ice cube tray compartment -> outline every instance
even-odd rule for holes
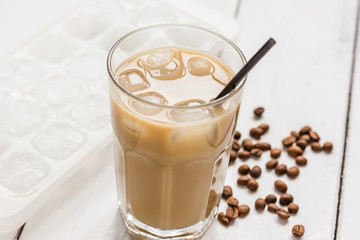
[[[32,216],[45,202],[51,192],[85,163],[88,157],[101,150],[112,141],[109,101],[107,85],[106,56],[113,44],[125,34],[137,28],[152,24],[167,23],[196,23],[203,26],[211,26],[175,7],[160,1],[136,1],[99,0],[89,2],[30,41],[0,65],[0,207],[0,232],[6,232],[18,228]],[[135,41],[120,50],[125,57],[138,46]],[[165,38],[173,38],[169,35],[149,38],[149,47]],[[228,28],[227,36],[237,36],[236,30]],[[228,26],[233,26],[233,21],[229,20]],[[180,41],[186,41],[188,37],[184,36]]]

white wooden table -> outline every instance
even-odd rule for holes
[[[219,12],[237,19],[242,34],[237,43],[247,57],[251,56],[268,37],[274,37],[277,41],[277,45],[271,52],[253,71],[250,75],[240,113],[238,128],[244,136],[248,134],[248,130],[261,122],[269,122],[271,129],[262,139],[280,147],[280,140],[292,130],[296,130],[309,123],[323,138],[334,143],[334,151],[329,155],[323,153],[315,154],[308,150],[305,155],[309,159],[308,166],[301,168],[301,174],[296,180],[290,181],[286,176],[280,178],[287,182],[290,189],[300,207],[300,212],[286,223],[266,211],[262,213],[256,212],[253,207],[255,199],[273,192],[274,174],[265,171],[259,180],[260,187],[255,194],[250,194],[245,190],[236,186],[237,168],[242,162],[238,160],[234,165],[229,167],[226,184],[232,185],[236,196],[241,203],[248,204],[252,209],[248,217],[236,221],[233,226],[226,228],[216,221],[203,238],[207,240],[230,239],[277,239],[292,239],[291,229],[294,224],[303,224],[306,228],[304,239],[319,240],[328,240],[332,239],[351,240],[359,239],[358,232],[360,225],[359,184],[360,156],[358,134],[360,134],[360,45],[359,28],[360,0],[276,0],[272,1],[258,0],[200,0],[200,4],[205,4]],[[55,239],[130,239],[117,209],[117,201],[111,145],[100,153],[58,189],[45,206],[18,231],[0,234],[0,239],[20,239],[24,240]],[[5,56],[11,49],[15,49],[50,22],[60,17],[77,5],[81,4],[81,0],[47,1],[43,0],[25,1],[1,0],[0,5],[0,57]],[[257,122],[252,117],[252,109],[261,104],[266,110],[263,119]],[[266,155],[259,161],[251,160],[247,162],[250,166],[257,165],[264,166],[270,156]],[[280,160],[289,166],[294,165],[293,161],[284,153]],[[220,207],[223,212],[227,206],[222,200]]]

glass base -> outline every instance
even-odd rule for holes
[[[129,213],[125,214],[120,207],[120,211],[124,220],[129,233],[138,237],[145,239],[153,240],[162,239],[185,240],[189,240],[200,239],[214,221],[218,212],[218,206],[215,206],[209,215],[205,220],[191,226],[184,228],[169,230],[163,230],[149,226],[136,219],[133,215]]]

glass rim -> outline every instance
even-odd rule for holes
[[[232,46],[239,55],[244,65],[247,61],[242,51],[230,40],[224,36],[216,32],[203,27],[193,25],[189,24],[157,24],[136,29],[126,34],[119,39],[115,43],[110,50],[107,59],[107,70],[110,77],[112,81],[119,89],[130,97],[135,99],[143,103],[152,105],[152,106],[165,108],[172,109],[195,109],[207,107],[212,107],[216,105],[221,104],[230,99],[240,91],[243,87],[247,79],[247,75],[238,87],[234,90],[222,97],[216,100],[194,106],[185,106],[165,105],[151,102],[145,100],[126,90],[116,79],[113,73],[111,66],[112,57],[114,53],[117,48],[124,40],[133,35],[139,32],[153,28],[166,27],[183,27],[195,29],[207,32],[215,36],[220,38]]]

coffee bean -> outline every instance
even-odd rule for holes
[[[332,151],[333,147],[332,143],[330,142],[325,142],[323,146],[323,150],[327,153],[330,153]]]
[[[298,212],[299,208],[299,207],[298,205],[294,203],[290,203],[288,206],[288,211],[292,214],[296,214]]]
[[[242,186],[246,186],[250,180],[250,177],[246,176],[240,176],[237,180],[238,185]]]
[[[274,185],[275,189],[282,193],[286,193],[288,188],[286,184],[285,182],[284,184],[284,182],[280,180],[276,180],[274,183]]]
[[[309,135],[311,139],[311,140],[316,142],[320,140],[320,138],[318,134],[312,130],[309,131]]]
[[[309,143],[311,139],[309,135],[307,134],[305,134],[301,136],[300,139],[302,139],[308,142]]]
[[[295,131],[291,131],[291,136],[293,136],[297,139],[299,139],[300,138],[300,134],[299,133]]]
[[[239,202],[237,199],[232,196],[230,196],[226,201],[229,206],[236,207],[238,206]]]
[[[277,197],[273,194],[269,194],[265,199],[266,203],[270,204],[271,203],[276,203],[277,199]]]
[[[241,133],[239,131],[235,131],[234,138],[234,139],[239,140],[241,137]]]
[[[307,147],[308,143],[305,139],[299,139],[298,141],[297,139],[296,145],[299,147],[303,150]]]
[[[263,134],[263,130],[260,128],[253,128],[249,131],[251,132],[249,133],[251,137],[258,140],[260,139],[262,134]]]
[[[279,201],[281,205],[287,205],[293,202],[293,196],[287,193],[285,193],[281,195]]]
[[[279,158],[281,155],[281,150],[277,148],[274,148],[270,150],[270,154],[272,158]]]
[[[284,209],[283,208],[279,208],[277,212],[277,216],[278,214],[279,218],[287,220],[285,219],[288,219],[290,217],[290,213]]]
[[[298,177],[298,176],[300,172],[298,167],[295,166],[290,168],[287,170],[287,176],[290,178],[294,178]]]
[[[276,213],[279,209],[279,208],[276,204],[272,203],[271,202],[268,206],[268,211],[272,213]]]
[[[244,164],[245,165],[241,165],[238,169],[238,173],[242,175],[247,175],[249,173],[250,169],[250,167],[248,165]]]
[[[257,127],[260,128],[264,131],[263,132],[262,134],[265,134],[269,129],[269,125],[265,123],[261,124]]]
[[[238,153],[238,157],[243,160],[249,159],[251,155],[252,154],[248,151],[242,151]]]
[[[263,115],[264,109],[263,107],[257,107],[259,108],[255,108],[253,111],[254,115],[257,117],[261,117],[262,113]]]
[[[297,156],[295,159],[297,165],[300,166],[305,166],[307,164],[307,160],[304,156],[300,155],[301,156]]]
[[[247,184],[247,187],[250,191],[255,192],[258,188],[258,184],[256,180],[252,179],[250,179]]]
[[[253,148],[250,152],[252,156],[254,156],[256,158],[260,158],[263,152],[262,150],[257,148]]]
[[[277,166],[278,162],[276,159],[273,159],[269,160],[266,164],[266,168],[270,170],[275,168]]]
[[[239,216],[239,212],[237,207],[231,207],[231,206],[227,208],[226,212],[226,216],[227,216],[229,220],[234,220]]]
[[[222,212],[221,211],[218,215],[218,219],[220,223],[226,226],[229,226],[230,225],[230,221],[226,215]]]
[[[299,130],[300,135],[303,135],[309,133],[309,132],[311,129],[311,127],[309,126],[303,126],[305,127],[301,128],[300,132]]]
[[[241,145],[238,140],[234,139],[232,145],[232,149],[236,151],[239,151],[241,147]]]
[[[255,209],[259,211],[265,209],[266,203],[266,201],[264,199],[260,198],[258,198],[255,202]]]
[[[242,145],[245,150],[250,151],[251,151],[251,150],[254,146],[254,144],[253,144],[251,139],[245,139],[242,141]]]
[[[292,157],[297,157],[295,156],[301,155],[303,154],[303,150],[300,147],[296,146],[290,146],[287,150],[288,155]]]
[[[238,153],[236,151],[232,150],[231,149],[230,156],[229,162],[230,160],[230,162],[234,162],[236,159],[238,155]]]
[[[228,199],[231,195],[232,197],[233,192],[231,187],[226,185],[227,186],[224,186],[222,194],[222,196],[224,199]]]
[[[305,231],[305,229],[303,225],[295,225],[292,229],[292,233],[294,237],[299,238],[300,238],[304,235]]]
[[[251,169],[250,173],[251,177],[255,178],[259,178],[261,174],[262,171],[260,167],[259,166],[255,166]]]
[[[263,151],[267,151],[271,149],[271,145],[269,143],[261,142],[257,142],[254,147],[262,150]]]
[[[320,146],[319,142],[314,142],[312,143],[311,144],[311,149],[315,152],[320,152],[322,149],[321,144]]]
[[[246,205],[240,205],[238,208],[239,213],[239,217],[240,217],[242,218],[247,216],[250,211],[250,208]]]
[[[278,164],[275,168],[275,173],[279,175],[284,175],[287,171],[287,166],[284,164]]]
[[[282,140],[282,144],[286,147],[288,147],[292,145],[296,140],[297,139],[293,136],[288,136],[290,137],[287,137]]]

